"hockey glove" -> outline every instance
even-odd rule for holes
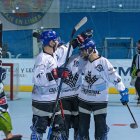
[[[55,69],[53,69],[50,73],[46,73],[46,76],[49,81],[56,80],[58,79],[58,71],[56,67]]]
[[[60,78],[64,78],[64,79],[68,77],[69,76],[69,72],[68,68],[59,67],[57,70],[58,70],[58,77]]]
[[[56,68],[51,71],[51,73],[47,73],[46,76],[49,81],[56,80],[59,78],[67,78],[69,75],[69,71],[66,67],[65,69],[62,67],[58,67],[60,68]]]
[[[77,46],[78,48],[81,44],[82,45],[81,43],[84,41],[81,36],[81,38],[81,40],[80,37],[78,38],[76,38],[72,40],[71,44],[74,50]],[[79,42],[79,38],[80,40]],[[82,40],[83,40],[83,41],[82,42]]]
[[[74,50],[75,48],[82,45],[87,38],[91,38],[93,35],[93,30],[89,29],[87,29],[87,30],[78,35],[75,39],[72,40],[71,44],[73,47]]]
[[[129,102],[129,98],[128,89],[126,88],[125,90],[121,91],[120,90],[121,99],[120,100],[123,105],[125,105]]]
[[[81,33],[81,35],[84,39],[91,38],[93,35],[93,30],[91,29],[87,29],[87,30]]]
[[[6,69],[5,69],[1,67],[0,68],[0,84],[6,77]]]

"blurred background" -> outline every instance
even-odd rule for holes
[[[85,29],[89,28],[94,30],[94,39],[96,43],[98,49],[100,53],[108,58],[113,59],[131,59],[135,52],[135,44],[138,39],[140,39],[139,33],[140,17],[140,0],[75,0],[23,0],[0,0],[0,19],[3,24],[3,57],[10,58],[34,58],[38,54],[39,50],[37,40],[33,38],[32,33],[38,30],[43,29],[52,29],[56,31],[64,42],[68,42],[70,38],[70,34],[74,25],[78,22],[85,16],[87,16],[88,20],[87,24],[82,27],[79,31],[79,33]]]
[[[130,85],[131,80],[130,71],[133,56],[136,54],[136,43],[140,38],[140,0],[0,0],[0,22],[2,23],[0,27],[0,45],[2,48],[2,65],[7,71],[6,78],[4,81],[4,88],[7,95],[8,99],[14,101],[9,101],[9,105],[14,127],[14,134],[18,133],[23,134],[23,140],[29,140],[31,131],[30,130],[32,112],[31,109],[31,95],[33,86],[32,79],[33,75],[34,59],[41,50],[41,44],[33,34],[36,33],[40,33],[41,31],[50,29],[55,30],[65,43],[69,42],[71,33],[73,28],[85,15],[88,19],[87,23],[79,29],[75,36],[87,29],[93,29],[94,34],[93,39],[94,39],[99,53],[109,59],[109,60],[122,78],[125,85],[129,90],[130,95],[130,104],[137,121],[140,125],[140,119],[138,119],[140,115],[139,108],[136,104],[137,97],[134,86]],[[109,89],[110,99],[108,118],[108,122],[111,129],[109,136],[109,140],[124,140],[125,137],[128,140],[139,140],[139,129],[133,130],[128,125],[133,121],[128,111],[120,102],[120,98],[116,89],[111,85]],[[114,127],[113,124],[126,124],[126,127]],[[92,138],[94,137],[93,125],[90,130]],[[4,137],[4,135],[0,133],[0,139]],[[73,135],[69,134],[72,140]]]
[[[45,30],[55,30],[60,37],[62,41],[66,43],[69,42],[71,33],[73,28],[82,18],[86,16],[88,20],[86,24],[76,32],[75,37],[80,33],[87,29],[93,29],[94,34],[93,39],[94,39],[99,53],[109,59],[122,78],[125,86],[129,88],[129,92],[134,94],[135,90],[133,86],[130,85],[131,80],[130,71],[133,56],[136,54],[136,43],[140,38],[139,28],[140,22],[140,0],[0,0],[0,20],[2,24],[1,28],[0,37],[0,45],[1,43],[3,48],[2,50],[3,62],[8,71],[7,75],[8,79],[5,82],[5,90],[9,91],[13,91],[14,94],[16,91],[27,92],[31,92],[33,84],[32,83],[33,68],[34,64],[34,59],[41,50],[41,44],[37,38],[36,38],[34,33],[39,33]],[[109,90],[109,93],[118,93],[114,88]]]

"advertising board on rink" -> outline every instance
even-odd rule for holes
[[[32,90],[33,85],[32,81],[33,71],[34,63],[34,59],[3,59],[3,62],[8,63],[13,63],[17,64],[18,62],[19,66],[19,74],[18,72],[19,78],[19,90],[22,91],[31,92]],[[135,93],[135,91],[134,87],[130,86],[131,77],[130,74],[130,69],[132,61],[131,59],[110,59],[109,61],[111,62],[116,70],[122,78],[122,80],[127,88],[129,88],[129,92],[133,94]],[[117,91],[112,84],[110,84],[109,93],[118,93]]]

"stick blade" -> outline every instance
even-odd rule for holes
[[[87,22],[87,17],[86,17],[82,18],[82,19],[75,27],[75,29],[76,31]]]
[[[87,17],[86,17],[82,18],[82,19],[73,29],[71,36],[72,39],[76,31],[80,28],[82,27],[80,26],[83,26],[87,21]]]
[[[130,126],[133,130],[134,129],[138,128],[138,125],[135,123],[131,123]]]

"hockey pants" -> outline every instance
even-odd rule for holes
[[[107,103],[89,103],[81,101],[79,103],[79,135],[77,139],[78,140],[89,140],[89,134],[90,122],[91,112],[93,112],[94,121],[95,125],[95,140],[107,140],[107,133],[109,130],[109,129],[106,123],[106,117],[107,113],[106,111],[107,107]]]
[[[63,110],[64,108],[65,122],[68,136],[69,134],[69,129],[72,128],[74,129],[74,140],[76,139],[78,132],[79,120],[78,105],[78,101],[79,101],[76,95],[75,97],[71,97],[62,99],[61,102],[62,100]]]

